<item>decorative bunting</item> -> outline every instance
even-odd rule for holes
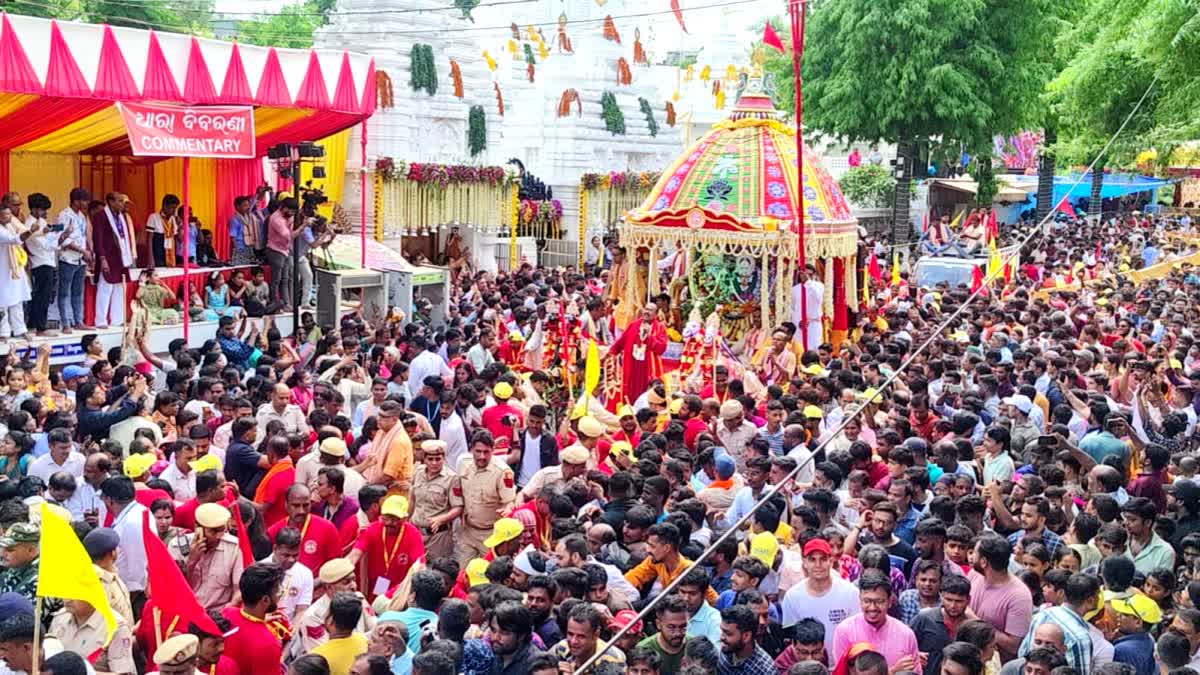
[[[302,81],[295,102],[296,106],[319,109],[329,108],[328,92],[317,54],[314,49],[310,51],[307,71]]]
[[[566,14],[562,13],[558,19],[558,45],[561,51],[565,53],[573,53],[573,46],[566,32],[568,20]]]
[[[461,72],[459,65],[454,59],[450,59],[450,74],[452,82],[453,91],[453,95],[461,100],[464,97],[463,84]]]
[[[241,104],[253,104],[253,95],[250,89],[246,72],[238,45],[233,43],[229,63],[222,86],[221,95],[222,102]],[[354,106],[350,109],[356,112],[361,109],[361,102],[353,87],[353,80],[352,75],[348,81],[350,101]],[[344,68],[349,69],[348,55],[344,55]],[[341,86],[341,77],[339,77],[339,89]]]
[[[189,57],[184,86],[184,98],[190,103],[206,105],[217,103],[219,99],[212,81],[210,72],[197,39],[193,37],[191,41]],[[322,92],[325,103],[324,107],[328,107],[328,99],[327,92],[325,92],[322,78]],[[318,75],[320,74],[320,67],[319,62],[316,67]]]
[[[394,90],[393,83],[389,74],[382,70],[375,71],[376,92],[375,99],[379,108],[388,109],[394,107]]]
[[[621,40],[613,19],[611,15],[606,15],[604,19],[603,30],[603,35],[606,40],[613,41],[620,44]]]
[[[676,118],[676,114],[674,106],[672,102],[668,101],[665,106],[666,122],[668,126],[673,128],[675,126]]]
[[[332,107],[338,111],[356,112],[353,77],[348,53],[344,52],[334,96]]]
[[[689,82],[695,77],[694,65],[688,65],[685,70],[683,78],[684,83]]]
[[[618,85],[631,85],[632,77],[630,66],[624,57],[620,57],[617,62],[616,66],[617,72],[617,81]]]
[[[635,64],[648,65],[648,61],[646,53],[640,41],[640,29],[635,28],[633,50],[633,61]]]
[[[155,31],[150,31],[146,65],[143,82],[143,97],[152,100],[179,100],[180,92],[167,63]]]
[[[521,39],[519,27],[517,26],[516,22],[512,22],[510,25],[512,40],[516,41]]]
[[[0,34],[0,84],[5,92],[36,94],[42,93],[43,89],[29,59],[14,30],[7,15],[2,15],[2,34]]]
[[[569,116],[572,103],[576,105],[577,116],[582,116],[582,110],[580,98],[576,89],[568,88],[562,93],[557,110],[557,114],[560,118]]]
[[[56,22],[52,20],[50,31],[49,61],[45,83],[45,93],[50,96],[73,97],[87,97],[91,95],[87,83]]]
[[[262,77],[259,82],[255,98],[255,102],[259,105],[267,106],[284,107],[291,104],[291,99],[276,50],[273,46],[268,52]]]
[[[518,46],[515,40],[510,39],[507,43],[507,48],[510,53],[514,59],[518,58]]]
[[[493,82],[494,90],[497,103],[498,114],[502,119],[504,116],[504,103],[502,94],[498,82]]]
[[[549,55],[549,51],[547,46],[544,41],[538,41],[538,50],[539,56],[543,61],[547,59]]]
[[[731,64],[727,66],[725,71],[724,78],[726,81],[733,82],[737,80],[737,71],[736,67]]]
[[[673,13],[684,33],[689,33],[684,23],[684,22],[680,5],[679,0],[670,0],[670,5]]]
[[[528,63],[526,68],[528,81],[532,84],[535,80],[535,65],[532,63]]]
[[[710,78],[711,70],[710,66],[706,65],[700,70],[699,79],[704,82],[708,82]]]
[[[483,50],[482,55],[484,59],[488,69],[493,72],[497,69],[497,64],[493,57],[489,54],[488,50]]]
[[[104,25],[96,79],[92,93],[94,97],[114,100],[137,100],[141,98],[131,73],[110,26]],[[275,69],[280,70],[277,57],[272,48],[268,54],[267,67],[275,55]],[[283,106],[290,105],[290,99],[279,104]],[[264,79],[268,73],[264,71]]]

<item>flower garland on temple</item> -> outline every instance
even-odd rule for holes
[[[410,54],[410,86],[415,91],[425,90],[431,96],[437,93],[437,74],[431,45],[417,43],[412,46]]]
[[[374,198],[378,238],[385,236],[384,230],[418,235],[435,231],[444,226],[456,222],[481,229],[496,228],[510,221],[510,199],[515,203],[519,180],[517,171],[513,167],[453,165],[407,162],[389,157],[379,157],[374,164]],[[471,116],[484,117],[481,107],[478,115],[472,111]]]
[[[605,127],[612,135],[626,135],[626,130],[624,116],[616,101],[615,96],[612,92],[606,91],[601,95],[602,114],[601,116],[605,123]]]
[[[648,100],[643,97],[638,97],[639,105],[642,112],[645,117],[649,130],[649,132],[652,137],[656,137],[658,132],[658,124],[654,116],[654,113]]]
[[[474,105],[469,109],[467,139],[469,152],[473,158],[485,150],[487,145],[486,136],[486,115],[481,105]]]
[[[659,180],[661,173],[654,171],[627,171],[623,172],[586,173],[581,176],[579,188],[579,216],[578,229],[580,244],[577,253],[579,266],[583,264],[585,249],[589,228],[602,232],[612,229],[626,212],[641,205],[652,188]]]

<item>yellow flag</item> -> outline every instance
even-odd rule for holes
[[[491,56],[487,50],[483,50],[482,55],[488,67],[489,71],[495,71],[497,67],[497,63]]]
[[[900,260],[898,251],[893,253],[891,273],[891,285],[898,286],[901,280],[900,275]]]
[[[868,271],[864,268],[862,278],[862,302],[864,306],[868,305],[870,301],[870,277]]]
[[[57,515],[44,502],[41,506],[41,533],[37,591],[38,596],[80,600],[89,602],[105,621],[107,635],[104,644],[109,644],[116,629],[117,622],[91,561],[80,540],[67,521]]]
[[[585,383],[585,394],[590,397],[598,384],[600,379],[600,361],[597,344],[594,340],[589,340],[586,356],[584,381]]]
[[[988,245],[989,255],[987,266],[987,276],[990,281],[1001,272],[1002,264],[1002,260],[995,243],[995,239],[991,238]]]
[[[959,212],[950,223],[950,229],[954,229],[958,228],[961,224],[963,217],[966,212],[965,208],[964,210]]]

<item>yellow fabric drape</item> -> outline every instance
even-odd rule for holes
[[[50,217],[56,217],[58,212],[67,206],[70,190],[77,185],[79,174],[79,155],[65,155],[45,153],[23,153],[13,152],[10,157],[10,178],[9,189],[18,192],[25,200],[31,193],[40,192],[50,198],[52,205]]]
[[[122,118],[116,106],[110,106],[53,132],[15,149],[19,151],[59,153],[77,153],[124,136],[126,132]]]
[[[315,163],[307,162],[302,163],[301,181],[302,185],[312,180],[313,187],[320,187],[324,192],[329,201],[318,210],[325,217],[331,217],[333,204],[342,201],[344,189],[345,170],[350,130],[348,129],[320,140],[317,144],[324,148],[325,153],[324,160],[320,165],[324,167],[325,179],[313,179],[311,174]]]
[[[189,202],[192,213],[199,219],[202,228],[212,231],[216,220],[216,160],[209,158],[192,158],[190,166],[190,183]],[[182,159],[172,158],[154,164],[154,183],[155,203],[152,208],[157,211],[163,197],[169,193],[183,199]]]

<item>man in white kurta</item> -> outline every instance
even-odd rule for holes
[[[23,304],[31,299],[31,291],[24,265],[25,252],[23,248],[24,228],[15,218],[8,206],[0,206],[0,312],[4,312],[0,319],[0,338],[25,335],[26,329]]]
[[[815,266],[806,265],[805,269],[800,271],[799,282],[793,286],[791,294],[791,321],[798,327],[794,339],[799,342],[802,338],[801,327],[806,325],[802,318],[807,318],[807,334],[805,338],[805,350],[815,351],[822,342],[822,320],[824,284],[816,278]],[[802,297],[807,314],[802,313]]]

